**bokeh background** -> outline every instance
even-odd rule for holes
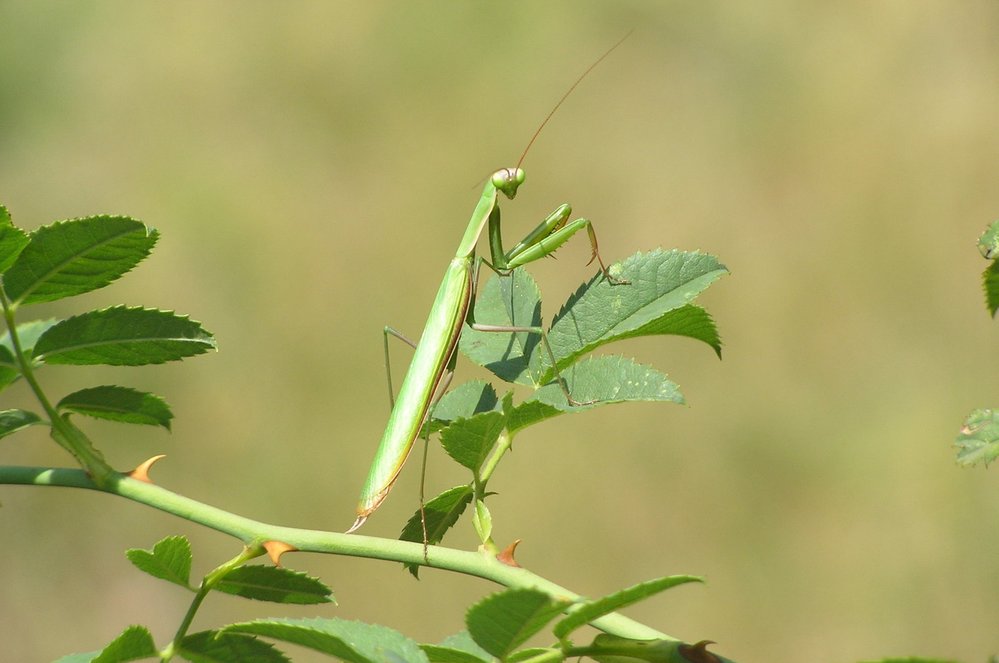
[[[380,329],[387,323],[416,335],[487,174],[516,160],[534,129],[578,73],[629,29],[635,34],[582,84],[543,133],[524,164],[530,178],[503,218],[513,239],[564,200],[595,221],[604,255],[613,260],[660,245],[717,254],[732,271],[701,298],[718,322],[726,346],[720,363],[708,347],[677,337],[628,342],[615,349],[666,370],[684,388],[688,406],[627,405],[556,420],[526,432],[490,487],[498,541],[521,538],[520,563],[580,592],[595,596],[662,573],[703,573],[709,585],[677,589],[628,613],[686,640],[712,639],[735,660],[843,662],[910,653],[979,662],[999,650],[999,476],[954,466],[953,438],[970,409],[999,403],[999,329],[983,309],[975,238],[999,213],[999,3],[939,0],[699,2],[122,2],[25,2],[0,5],[0,198],[23,228],[94,213],[128,213],[163,232],[157,251],[138,271],[101,292],[35,310],[53,316],[120,302],[175,309],[203,322],[219,338],[220,353],[151,369],[47,369],[43,375],[54,394],[100,382],[121,382],[164,394],[178,415],[172,432],[90,425],[116,467],[129,468],[154,453],[168,453],[153,476],[166,487],[263,521],[333,530],[345,529],[387,413]],[[183,614],[188,596],[131,568],[122,552],[179,532],[192,539],[199,574],[235,553],[230,539],[133,503],[78,491],[0,486],[0,659],[33,662],[100,647],[129,623],[144,623],[165,643]],[[340,606],[284,610],[220,596],[209,600],[195,627],[275,614],[336,616],[381,622],[428,642],[459,630],[464,608],[494,588],[474,579],[427,571],[419,583],[383,562],[303,555],[284,560],[331,583]],[[548,298],[547,315],[590,272],[584,240],[532,269]],[[2,440],[0,463],[65,466],[70,460],[39,430]],[[365,533],[392,536],[416,506],[416,469],[410,468]],[[436,452],[427,481],[436,490],[462,477]],[[19,388],[3,393],[3,408],[28,402]],[[473,546],[467,523],[451,543]]]

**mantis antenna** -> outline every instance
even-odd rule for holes
[[[621,39],[608,49],[587,68],[572,84],[553,107],[535,131],[517,162],[517,169],[521,167],[526,156],[537,138],[546,125],[563,103],[572,93],[575,89],[590,73],[595,68],[625,41],[630,37],[634,30],[630,30]]]

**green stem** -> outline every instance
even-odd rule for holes
[[[508,451],[512,444],[513,439],[509,432],[505,428],[501,433],[493,450],[488,459],[483,463],[478,476],[479,480],[483,487],[485,486],[504,454]]]
[[[24,350],[17,331],[15,317],[16,306],[12,305],[4,291],[0,287],[0,302],[16,359],[23,377],[47,416],[51,427],[51,437],[72,455],[94,479],[97,484],[104,487],[108,479],[114,472],[103,456],[83,433],[70,422],[62,417],[46,396],[34,374],[32,362]]]
[[[579,599],[579,595],[523,568],[508,566],[486,552],[463,551],[437,546],[428,546],[426,559],[423,544],[361,535],[318,531],[267,524],[237,515],[172,492],[158,486],[115,473],[111,475],[105,487],[98,486],[85,472],[76,469],[11,466],[0,466],[0,484],[72,487],[99,491],[124,497],[230,535],[254,548],[268,541],[279,541],[290,545],[300,551],[352,556],[421,565],[460,573],[492,581],[509,588],[534,588],[560,598]],[[655,629],[618,614],[610,614],[593,621],[592,625],[601,630],[622,637],[638,639],[675,639]]]
[[[205,575],[172,641],[161,654],[161,660],[168,661],[176,654],[180,647],[183,639],[186,635],[200,606],[214,586],[233,570],[241,566],[247,561],[264,554],[263,546],[246,546],[238,556],[224,563],[212,571]]]

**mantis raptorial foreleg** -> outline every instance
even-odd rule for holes
[[[600,256],[596,235],[591,221],[582,217],[568,222],[572,207],[566,203],[558,207],[528,235],[507,252],[503,252],[499,206],[494,209],[489,218],[489,236],[492,262],[482,260],[499,274],[506,275],[516,268],[550,255],[569,240],[575,233],[585,228],[587,232],[591,248],[591,256],[587,264],[597,261],[605,278],[612,284],[624,284],[628,282],[612,276]]]

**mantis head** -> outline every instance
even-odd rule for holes
[[[497,171],[491,176],[491,182],[494,187],[510,199],[514,198],[520,185],[525,181],[525,173],[520,167],[516,168],[504,168]]]

